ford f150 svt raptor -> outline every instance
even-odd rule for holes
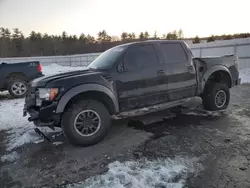
[[[8,90],[11,96],[18,98],[24,97],[27,91],[27,83],[33,79],[43,76],[41,64],[37,61],[31,61],[29,62],[24,62],[8,64],[6,63],[1,63],[0,66],[0,91]]]
[[[29,83],[28,92],[24,109],[24,116],[29,113],[29,121],[33,121],[36,126],[47,126],[53,128],[56,126],[62,127],[63,132],[67,139],[73,144],[85,146],[95,144],[104,138],[109,129],[111,122],[111,115],[118,115],[122,112],[164,103],[177,103],[191,97],[198,96],[202,98],[204,109],[209,110],[219,110],[227,108],[230,98],[230,88],[241,83],[240,82],[238,67],[238,58],[234,55],[219,57],[194,58],[190,49],[187,44],[183,41],[156,40],[131,43],[117,46],[106,51],[91,63],[86,70],[71,72],[38,78]]]

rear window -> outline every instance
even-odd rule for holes
[[[182,44],[174,43],[162,43],[161,46],[165,54],[166,58],[166,63],[177,62],[182,62],[187,60],[187,56],[182,46],[180,45]]]

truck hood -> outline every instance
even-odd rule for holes
[[[33,87],[44,87],[49,83],[56,80],[61,79],[77,76],[82,76],[95,73],[99,73],[97,71],[90,69],[84,69],[86,70],[73,71],[62,73],[51,75],[46,76],[46,75],[42,77],[35,79],[34,80],[30,82],[30,86]]]

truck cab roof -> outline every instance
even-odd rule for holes
[[[162,43],[166,42],[169,43],[181,43],[186,44],[186,42],[182,40],[147,40],[143,41],[140,41],[132,42],[116,46],[116,47],[123,46],[128,46],[136,44],[142,44],[146,43],[147,44]]]

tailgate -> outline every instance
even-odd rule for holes
[[[31,61],[29,62],[24,62],[8,64],[4,65],[7,72],[12,73],[21,73],[27,77],[29,81],[40,76],[42,76],[42,69],[41,64],[37,61]]]

